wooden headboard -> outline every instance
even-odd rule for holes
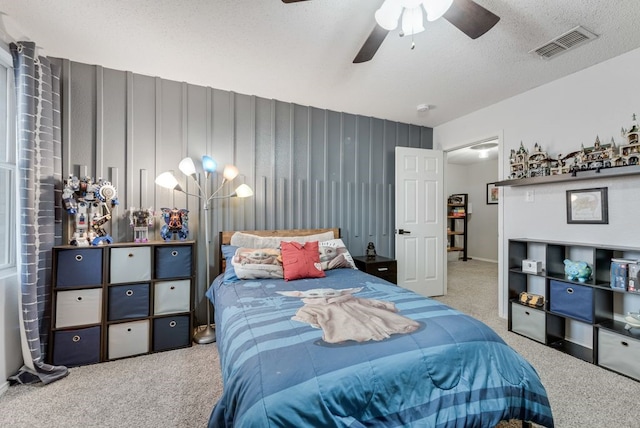
[[[340,228],[322,228],[320,229],[297,229],[275,230],[254,230],[232,231],[224,231],[220,232],[220,246],[230,244],[231,236],[237,232],[241,232],[255,235],[263,237],[282,237],[301,236],[317,234],[332,231],[335,238],[340,238]],[[218,256],[220,271],[219,273],[224,272],[225,268],[225,261],[221,251],[221,246],[218,249]]]

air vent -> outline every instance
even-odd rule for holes
[[[529,53],[533,53],[544,59],[549,59],[594,39],[599,36],[585,29],[584,27],[578,26],[563,34],[555,38],[544,45],[530,51]]]

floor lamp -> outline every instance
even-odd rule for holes
[[[232,181],[238,174],[238,168],[232,165],[226,165],[223,172],[223,180],[219,187],[214,191],[209,194],[208,187],[209,176],[216,171],[217,164],[210,156],[202,156],[202,166],[205,175],[204,184],[202,188],[197,179],[197,172],[196,167],[192,159],[189,156],[181,160],[178,166],[182,173],[192,178],[196,185],[198,190],[198,194],[189,193],[182,189],[172,172],[165,172],[159,175],[155,181],[157,185],[165,188],[179,191],[187,195],[197,197],[203,202],[205,241],[206,273],[206,279],[205,290],[211,283],[209,262],[210,256],[209,212],[212,201],[216,199],[226,199],[234,197],[248,197],[254,195],[252,190],[247,184],[242,184],[236,188],[233,193],[227,195],[217,196],[227,181]],[[207,322],[205,326],[199,326],[196,330],[193,337],[194,342],[201,344],[213,343],[216,339],[215,332],[215,327],[212,327],[209,303],[206,305]]]

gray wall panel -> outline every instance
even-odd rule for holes
[[[69,114],[73,119],[73,126],[67,130],[71,146],[70,157],[62,161],[68,165],[67,171],[71,174],[85,175],[87,169],[89,175],[94,176],[104,172],[96,170],[96,110],[97,106],[96,99],[96,67],[79,63],[70,63],[69,74],[62,77],[63,81],[70,79],[78,83],[66,88],[70,96]]]
[[[231,183],[225,184],[219,195],[231,193],[240,183],[248,183],[255,191],[254,198],[217,200],[212,203],[210,219],[211,247],[217,248],[217,235],[220,230],[241,229],[339,227],[352,254],[362,254],[368,242],[374,241],[380,255],[394,256],[394,150],[396,146],[432,148],[432,129],[268,99],[56,59],[63,67],[63,172],[94,176],[102,174],[116,184],[120,201],[111,226],[117,242],[132,240],[127,211],[129,207],[151,206],[158,212],[161,207],[189,208],[190,238],[198,240],[198,254],[205,255],[205,239],[198,239],[204,214],[199,198],[161,189],[154,184],[155,175],[168,170],[174,171],[182,187],[195,194],[198,188],[178,171],[178,161],[188,154],[198,164],[202,155],[208,154],[218,162],[219,171],[207,185],[213,190],[221,185],[224,165],[230,163],[237,165],[241,174]],[[198,298],[203,298],[206,262],[200,256]],[[158,240],[162,220],[158,214],[153,237]],[[213,250],[209,264],[213,272],[218,271]],[[71,232],[68,221],[64,232],[65,240]],[[203,315],[202,303],[197,314]],[[197,177],[204,186],[203,176]]]
[[[126,180],[125,174],[126,146],[127,135],[126,130],[127,99],[126,94],[127,81],[125,72],[103,69],[103,81],[100,90],[102,94],[102,117],[101,124],[96,131],[102,135],[104,146],[102,159],[105,166],[117,169],[117,176],[108,177],[116,187],[120,199],[127,200],[125,184]],[[119,228],[119,234],[114,236],[115,240],[122,241],[128,238],[127,232],[128,228]],[[147,208],[154,203],[151,199]],[[121,214],[123,209],[129,207],[121,206]]]

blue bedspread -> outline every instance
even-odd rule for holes
[[[535,370],[486,325],[445,305],[356,270],[339,269],[326,272],[326,278],[291,281],[275,280],[253,280],[224,284],[219,276],[206,294],[214,302],[217,337],[223,375],[224,393],[211,414],[209,427],[493,427],[501,420],[518,419],[553,427],[553,419],[546,393]],[[352,287],[364,287],[353,297],[393,303],[401,316],[417,321],[418,328],[409,333],[392,334],[388,339],[359,342],[351,340],[330,344],[323,339],[323,330],[293,318],[305,304],[300,298],[281,295],[277,291],[301,291],[320,288],[346,289]]]

